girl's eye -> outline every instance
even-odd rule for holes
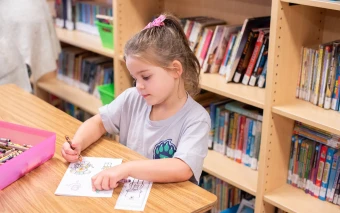
[[[148,77],[142,77],[144,81],[145,80],[149,80],[151,76],[146,76]]]

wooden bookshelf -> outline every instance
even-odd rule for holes
[[[340,2],[336,1],[324,0],[280,0],[283,2],[292,3],[301,5],[310,6],[327,9],[336,10],[340,11]]]
[[[43,81],[39,81],[37,85],[40,88],[60,98],[61,99],[66,101],[80,108],[89,113],[94,115],[98,113],[98,108],[102,106],[101,100],[100,100],[94,96],[83,91],[73,86],[71,86],[56,78],[50,78]]]
[[[110,49],[103,47],[99,36],[92,35],[87,33],[75,30],[71,31],[69,30],[56,27],[56,32],[59,39],[61,41],[65,43],[79,47],[108,57],[114,58],[114,51]]]
[[[204,161],[203,170],[208,173],[241,189],[255,196],[256,196],[257,182],[258,176],[258,172],[242,164],[238,163],[223,155],[213,150],[209,150],[207,156]]]
[[[327,110],[323,108],[314,105],[309,102],[297,99],[292,102],[288,104],[276,106],[273,107],[272,112],[306,124],[328,131],[332,133],[340,135],[340,112],[332,110]]]
[[[244,103],[260,108],[264,108],[265,94],[265,89],[256,87],[249,86],[241,84],[231,83],[227,83],[224,77],[218,74],[208,74],[202,73],[201,75],[200,84],[201,88],[223,96],[225,96]]]
[[[322,213],[320,212],[329,213],[340,213],[340,206],[330,203],[326,201],[322,201],[317,198],[311,196],[311,195],[307,194],[302,190],[286,184],[271,192],[264,194],[264,200],[269,203],[280,208],[285,211],[293,213]]]
[[[340,4],[336,2],[321,0],[285,0],[277,1],[273,0],[272,5],[268,69],[266,83],[266,98],[264,110],[264,115],[262,131],[267,133],[262,135],[262,140],[260,158],[264,159],[260,162],[258,187],[257,195],[263,195],[263,202],[256,200],[256,206],[257,212],[272,213],[275,206],[289,212],[299,213],[340,212],[339,206],[325,202],[306,194],[303,190],[295,188],[287,184],[288,164],[291,145],[291,138],[295,120],[336,134],[340,134],[339,121],[340,117],[340,113],[332,110],[326,110],[306,101],[302,100],[296,98],[296,89],[301,69],[301,48],[309,44],[318,44],[340,38],[339,24],[340,12]]]

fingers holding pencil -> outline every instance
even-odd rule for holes
[[[69,162],[75,162],[82,161],[82,157],[80,154],[81,151],[80,144],[74,143],[72,143],[71,139],[67,136],[65,136],[66,141],[63,145],[61,152],[62,152],[62,156]]]

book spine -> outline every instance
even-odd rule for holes
[[[312,182],[313,168],[315,158],[316,150],[316,142],[312,141],[311,142],[311,153],[309,162],[308,167],[309,165],[309,169],[308,173],[309,173],[307,178],[306,185],[305,193],[309,193],[309,192],[311,189]]]
[[[249,125],[247,135],[247,141],[249,149],[248,150],[247,149],[249,158],[251,158],[253,150],[252,149],[252,139],[253,141],[252,136],[253,128],[255,128],[255,121],[251,119],[249,121]],[[250,167],[250,165],[248,161],[245,165],[249,167]]]
[[[264,66],[263,71],[260,76],[258,82],[258,87],[263,88],[265,87],[266,77],[267,71],[268,67],[267,69],[268,64],[268,60],[267,60]]]
[[[318,106],[320,107],[324,107],[325,96],[326,88],[326,83],[330,67],[331,61],[332,50],[332,46],[326,46],[325,49],[324,65],[322,73],[322,77],[319,97],[319,101]]]
[[[298,98],[300,99],[304,99],[305,95],[305,90],[304,90],[306,82],[306,75],[308,67],[308,59],[309,53],[308,48],[304,47],[303,50],[303,56],[301,76],[299,88],[299,94]]]
[[[308,144],[307,155],[306,160],[304,177],[303,184],[303,188],[305,191],[306,193],[307,187],[307,181],[309,180],[310,170],[311,172],[311,167],[312,155],[314,147],[314,142],[310,141],[308,141],[307,144]]]
[[[228,138],[229,122],[229,113],[228,111],[224,111],[224,126],[223,141],[222,140],[223,145],[222,152],[223,154],[227,155],[227,150]]]
[[[305,87],[306,93],[305,100],[308,101],[310,101],[310,99],[312,92],[310,91],[312,91],[313,73],[314,64],[315,56],[315,51],[313,49],[309,49],[309,57],[308,72],[306,88]]]
[[[307,147],[307,142],[306,144],[307,140],[305,138],[302,142],[301,146],[301,150],[299,158],[299,169],[298,173],[299,175],[297,187],[299,188],[303,188],[303,179],[305,167],[305,159]]]
[[[200,59],[200,55],[202,50],[208,34],[208,29],[203,29],[203,33],[199,41],[197,48],[195,50],[195,56],[198,58],[196,59]]]
[[[315,95],[316,81],[318,69],[318,65],[319,59],[318,61],[319,55],[319,54],[317,50],[313,50],[314,60],[312,75],[312,78],[311,91],[309,100],[312,104],[315,98]]]
[[[229,119],[229,123],[228,138],[227,153],[227,157],[232,158],[233,158],[233,151],[231,146],[233,138],[234,121],[234,117],[235,113],[231,112],[229,112],[230,116]]]
[[[209,29],[205,29],[208,31],[207,34],[206,38],[203,45],[202,50],[200,53],[199,60],[200,66],[203,67],[204,62],[210,45],[212,38],[214,34],[214,31]]]
[[[291,177],[293,177],[292,184],[293,186],[297,187],[298,185],[299,173],[298,175],[299,167],[299,158],[301,150],[302,139],[300,136],[298,139],[298,146],[297,146],[295,159],[294,166],[293,176]]]
[[[237,35],[238,34],[232,34],[230,37],[225,54],[223,62],[220,68],[219,74],[223,75],[227,74],[225,73],[226,71],[226,67],[229,62],[229,60],[231,56],[232,51],[234,46]]]
[[[251,31],[248,37],[247,43],[246,44],[244,48],[240,59],[234,75],[233,81],[237,83],[238,83],[243,80],[243,76],[246,70],[253,51],[256,43],[255,43],[258,37],[258,32],[253,32]]]
[[[312,102],[314,105],[318,105],[318,102],[321,83],[321,75],[323,68],[324,50],[323,46],[321,45],[319,46],[318,55],[318,65],[316,77],[315,84],[314,95],[313,95],[314,97],[312,101]]]
[[[329,196],[329,200],[327,201],[332,202],[333,202],[333,201],[335,197],[335,192],[337,187],[337,183],[339,179],[340,175],[340,160],[338,156],[338,159],[336,173],[333,184],[331,188],[331,192]]]
[[[340,175],[337,180],[336,189],[335,187],[334,197],[332,202],[335,204],[337,204],[339,199],[340,189]]]
[[[217,152],[218,152],[219,148],[218,141],[219,132],[220,128],[220,113],[221,109],[220,107],[216,107],[216,109],[214,110],[216,110],[214,114],[215,116],[214,122],[215,122],[214,128],[213,143],[213,150]]]
[[[235,61],[236,55],[238,51],[240,45],[242,34],[243,33],[239,32],[236,38],[236,39],[232,52],[231,56],[226,67],[226,72],[225,70],[226,76],[226,82],[228,82],[232,81],[233,75],[234,77],[235,70],[233,70],[234,63],[236,63]]]
[[[332,201],[334,194],[334,192],[332,195],[332,188],[334,184],[336,176],[338,164],[338,160],[339,154],[335,153],[333,156],[333,160],[331,166],[331,173],[330,171],[329,181],[326,194],[326,200],[328,201]]]
[[[248,137],[249,125],[250,119],[248,118],[246,118],[245,129],[244,127],[243,142],[243,146],[242,157],[242,161],[241,163],[245,165],[249,163],[249,159],[250,145],[248,142]]]
[[[300,59],[301,63],[300,70],[298,76],[296,91],[296,98],[299,98],[300,90],[301,79],[302,73],[304,69],[305,63],[304,63],[306,55],[305,57],[305,47],[302,47],[301,50],[301,61]]]
[[[242,161],[242,154],[244,139],[244,132],[246,120],[246,117],[241,115],[240,118],[240,123],[238,131],[239,132],[238,143],[236,154],[236,162],[241,163]]]
[[[262,127],[261,129],[262,123],[263,122],[257,121],[253,121],[252,137],[251,146],[251,150],[250,154],[251,162],[249,165],[253,170],[257,170],[258,164],[258,155],[261,137],[261,133]]]
[[[319,161],[319,165],[317,173],[316,184],[315,184],[316,186],[314,194],[314,197],[319,197],[320,193],[320,191],[322,180],[324,169],[326,159],[327,151],[328,147],[324,145],[322,145],[320,157]]]
[[[315,145],[315,152],[313,161],[312,170],[311,178],[310,182],[309,193],[310,195],[314,196],[315,186],[316,179],[317,173],[317,171],[319,160],[321,148],[321,144],[317,143]]]
[[[336,74],[335,77],[334,89],[332,94],[332,98],[331,109],[336,110],[336,112],[339,108],[339,102],[340,94],[339,96],[340,84],[340,53],[339,55],[340,50],[338,48],[337,54],[338,52],[337,58],[334,69],[335,69]]]
[[[289,161],[288,172],[287,183],[290,184],[292,183],[292,179],[294,164],[295,157],[294,155],[296,151],[297,137],[297,135],[293,135],[291,140],[292,144],[291,142],[290,156]]]
[[[330,171],[331,165],[333,160],[333,156],[335,152],[335,149],[331,148],[328,148],[326,159],[326,163],[325,164],[322,178],[322,182],[320,192],[319,199],[322,200],[326,200],[326,194],[328,186]]]
[[[334,42],[333,45],[333,47],[331,61],[329,74],[327,80],[326,86],[325,99],[324,108],[326,109],[330,109],[331,107],[332,95],[334,88],[336,71],[337,57],[338,53],[337,52],[338,47],[340,43]]]

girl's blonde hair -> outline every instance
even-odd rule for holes
[[[170,71],[169,65],[175,60],[181,62],[183,68],[182,79],[183,79],[186,91],[192,96],[196,95],[200,90],[199,85],[200,65],[195,55],[191,50],[186,36],[179,21],[174,15],[164,14],[165,18],[163,26],[152,26],[143,30],[132,37],[125,45],[125,58],[128,56],[132,56],[137,57],[161,67]]]

